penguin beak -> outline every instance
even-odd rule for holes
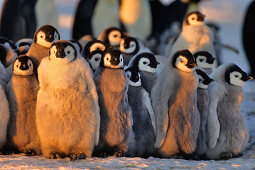
[[[21,70],[28,70],[29,68],[27,64],[23,64],[19,67],[20,69]]]
[[[196,64],[194,63],[191,63],[187,64],[188,69],[189,68],[193,68],[196,67]]]
[[[56,58],[64,58],[65,56],[65,55],[64,51],[57,51],[56,56]]]
[[[253,77],[249,76],[249,80],[255,79]]]

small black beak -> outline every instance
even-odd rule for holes
[[[45,40],[49,42],[53,42],[54,40],[54,36],[50,34],[51,35],[46,36]]]
[[[20,69],[21,70],[28,70],[29,68],[27,64],[23,64],[19,67]]]
[[[196,67],[196,64],[194,63],[189,63],[191,64],[187,64],[188,69],[189,68],[193,68]]]
[[[65,55],[64,51],[57,51],[56,56],[56,58],[64,58],[65,56]]]

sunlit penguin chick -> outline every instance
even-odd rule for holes
[[[215,67],[215,57],[212,56],[209,52],[205,51],[201,51],[194,53],[194,57],[198,68],[202,68],[207,74],[211,74],[211,73]]]
[[[99,111],[98,98],[95,85],[93,79],[92,72],[88,64],[84,58],[80,56],[75,47],[70,41],[61,40],[53,43],[50,49],[50,55],[46,58],[42,59],[41,63],[38,69],[38,76],[40,88],[38,94],[36,109],[36,120],[38,132],[40,138],[42,153],[45,157],[52,158],[69,157],[71,160],[76,159],[83,159],[91,156],[94,146],[98,144],[99,138],[100,118]]]
[[[229,63],[231,64],[224,64],[218,67],[211,75],[214,80],[208,87],[209,95],[209,107],[207,128],[207,132],[209,139],[208,145],[209,149],[205,155],[210,159],[227,159],[238,156],[241,154],[248,142],[249,136],[248,130],[240,110],[240,106],[243,100],[244,93],[242,87],[246,81],[253,78],[247,76],[247,74],[235,64]]]
[[[102,33],[98,36],[98,40],[100,40],[112,46],[113,46],[114,49],[119,49],[119,46],[122,39],[125,35],[123,31],[120,29],[116,27],[109,27],[107,28],[101,32]]]
[[[156,81],[158,76],[157,71],[157,67],[159,63],[156,59],[156,58],[152,53],[144,52],[145,53],[140,53],[134,57],[133,58],[130,62],[128,66],[129,67],[133,67],[138,69],[141,76],[142,85],[145,89],[147,91],[150,93]]]
[[[198,157],[203,158],[207,150],[207,144],[208,140],[206,134],[206,127],[208,115],[208,109],[209,99],[208,92],[207,87],[208,89],[208,84],[212,82],[213,81],[204,71],[200,69],[196,69],[196,72],[198,76],[199,81],[198,85],[197,94],[197,107],[200,114],[200,128],[198,137],[197,141],[197,145],[195,153],[196,153]]]
[[[11,80],[8,84],[7,89],[7,94],[9,102],[10,107],[10,111],[12,116],[9,122],[8,135],[8,145],[17,149],[27,154],[40,154],[40,144],[38,135],[36,127],[36,117],[35,115],[37,99],[37,94],[39,87],[38,81],[36,75],[36,67],[33,62],[32,59],[25,55],[21,55],[14,61],[13,68],[13,75]]]
[[[132,109],[133,124],[132,128],[134,132],[135,140],[135,149],[134,147],[135,156],[144,157],[148,157],[154,154],[155,148],[154,150],[155,136],[156,130],[155,119],[155,115],[151,105],[149,94],[141,85],[141,81],[140,77],[139,70],[135,68],[128,68],[125,70],[126,72],[129,84],[128,93],[128,101]]]
[[[36,66],[39,66],[40,62],[43,58],[48,57],[49,53],[49,49],[54,41],[59,40],[60,38],[60,36],[57,30],[57,29],[50,25],[45,25],[41,27],[40,27],[34,35],[33,42],[27,53],[28,56],[32,58]]]
[[[95,154],[106,153],[111,155],[115,153],[117,157],[119,156],[127,154],[131,156],[133,151],[132,149],[134,140],[134,137],[132,127],[132,110],[128,103],[128,97],[127,93],[128,89],[128,81],[126,77],[125,73],[123,69],[123,56],[119,50],[110,50],[105,53],[102,59],[99,67],[94,74],[94,79],[97,89],[99,100],[101,121],[100,126],[100,139],[99,144],[95,151]]]
[[[190,154],[195,151],[199,129],[200,121],[200,116],[196,107],[197,103],[197,95],[198,79],[194,69],[195,65],[196,66],[194,58],[190,51],[186,50],[180,50],[174,54],[171,58],[169,58],[168,62],[156,81],[156,83],[152,89],[150,97],[151,99],[156,118],[156,131],[157,129],[155,147],[158,148],[158,154],[162,157],[170,157],[179,153],[182,152],[186,154]]]

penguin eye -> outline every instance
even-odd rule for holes
[[[203,59],[199,59],[200,63],[201,62],[205,61]]]
[[[123,60],[121,57],[120,61],[122,62]]]
[[[116,34],[112,36],[115,37],[115,38],[119,36]]]
[[[67,54],[70,54],[70,51],[68,49]]]
[[[17,64],[16,67],[19,67]]]
[[[190,19],[195,20],[195,18],[193,17]]]
[[[238,78],[238,75],[235,75],[236,78]]]
[[[43,38],[42,34],[40,37]]]
[[[95,58],[95,61],[98,61],[99,59],[100,58]]]
[[[31,64],[28,65],[31,67]]]
[[[145,65],[148,63],[145,61],[142,63]]]

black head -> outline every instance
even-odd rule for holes
[[[185,49],[186,50],[181,50],[177,52],[173,55],[172,62],[172,66],[179,69],[180,70],[186,72],[190,72],[194,71],[192,69],[196,66],[195,61],[195,60],[192,54],[189,50]]]
[[[195,60],[196,58],[196,61],[197,65],[199,61],[201,63],[205,62],[209,64],[213,64],[215,60],[215,57],[211,56],[213,55],[207,51],[198,51],[200,52],[196,52],[194,55]]]
[[[245,72],[239,67],[235,64],[230,64],[232,65],[228,66],[225,72],[225,81],[230,84],[233,85],[240,86],[242,87],[244,83],[250,79],[252,79],[252,78],[248,76],[246,72]]]
[[[141,81],[139,71],[137,68],[133,67],[128,67],[130,68],[125,69],[126,74],[129,81],[129,85],[136,86],[141,86]]]
[[[106,44],[105,42],[98,40],[91,40],[93,41],[89,41],[85,46],[82,52],[82,56],[86,59],[89,55],[91,53],[96,50],[104,51],[108,50],[111,46]]]
[[[33,60],[29,57],[25,55],[23,55],[19,56],[19,57],[15,59],[13,66],[13,74],[16,75],[25,75],[23,76],[33,75],[36,71],[36,66],[34,64]]]
[[[184,18],[186,24],[189,25],[202,25],[204,21],[205,17],[205,15],[198,11],[196,11],[189,13],[185,18],[185,20]]]
[[[105,53],[104,51],[99,50],[95,50],[91,52],[87,57],[88,58],[85,58],[89,63],[93,71],[94,71],[98,68]]]
[[[132,63],[132,67],[138,68],[140,71],[155,72],[156,72],[156,69],[159,63],[156,59],[156,58],[152,53],[146,52],[142,52],[144,53],[141,53],[136,56],[135,57]]]
[[[77,57],[77,52],[75,46],[71,42],[64,40],[58,40],[60,41],[55,41],[50,48],[49,57],[50,60],[59,62],[63,63],[62,62],[68,63],[74,61]]]
[[[4,45],[0,44],[0,60],[5,67],[7,63],[6,62],[7,49],[6,48]]]
[[[124,38],[125,35],[123,31],[120,29],[116,27],[110,27],[106,29],[105,30],[105,34],[106,36],[104,42],[106,42],[106,43],[114,46],[115,45],[119,45],[122,38]]]
[[[108,50],[104,55],[102,60],[101,61],[100,66],[104,67],[113,68],[123,68],[124,63],[123,65],[124,60],[123,62],[123,57],[120,51],[118,50]]]
[[[40,27],[34,35],[34,43],[36,43],[45,47],[49,47],[48,48],[51,46],[52,42],[56,41],[60,39],[60,35],[56,28],[50,25],[45,25],[41,27]]]
[[[120,43],[120,48],[121,52],[128,54],[136,54],[138,52],[139,48],[139,44],[137,40],[135,39],[137,38],[130,37],[126,36],[128,37],[123,38]]]
[[[199,87],[201,88],[205,87],[203,88],[207,88],[208,84],[209,84],[214,80],[210,78],[205,72],[200,69],[195,69],[196,72],[198,76],[199,80]]]

